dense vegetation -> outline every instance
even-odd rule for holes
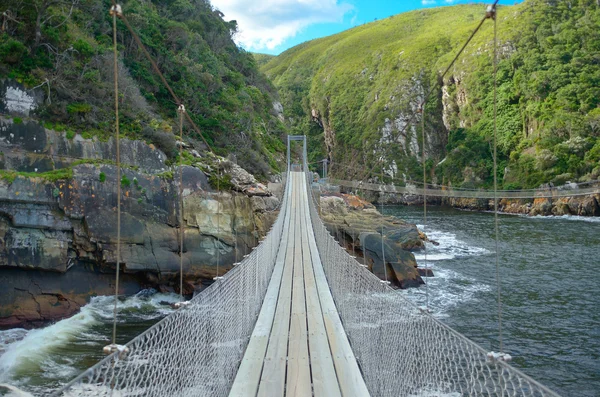
[[[309,133],[311,158],[316,161],[328,155],[333,162],[332,170],[336,175],[361,179],[378,175],[384,169],[388,179],[422,180],[420,151],[422,147],[420,115],[416,113],[425,91],[434,90],[426,105],[426,165],[430,174],[429,180],[465,187],[488,187],[492,181],[493,92],[492,53],[493,23],[488,21],[444,80],[440,81],[441,74],[484,15],[483,5],[464,5],[415,11],[354,28],[340,34],[302,44],[269,61],[261,68],[275,83],[294,133]],[[600,175],[600,31],[600,5],[597,0],[527,0],[519,5],[499,8],[498,123],[499,174],[504,188],[530,188],[545,183],[597,179]]]
[[[237,47],[231,38],[238,28],[235,21],[224,21],[221,14],[213,9],[208,0],[129,0],[124,3],[124,13],[201,130],[204,137],[218,154],[235,154],[240,164],[259,176],[265,176],[278,167],[277,161],[282,158],[284,127],[272,109],[276,94],[269,81],[258,70],[253,56]],[[113,101],[112,20],[108,13],[110,1],[82,0],[9,0],[4,2],[0,11],[7,13],[0,34],[0,76],[16,79],[28,88],[38,87],[46,92],[46,104],[36,117],[54,129],[66,131],[67,137],[73,137],[75,133],[107,139],[114,129]],[[126,136],[151,142],[163,149],[172,159],[176,156],[174,136],[177,105],[154,72],[123,23],[118,21],[121,129]],[[200,149],[201,137],[189,128],[187,140]]]

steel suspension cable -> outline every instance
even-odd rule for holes
[[[494,44],[493,59],[494,89],[493,94],[494,110],[493,130],[494,148],[493,158],[494,174],[494,214],[495,236],[495,260],[496,270],[497,292],[498,314],[499,352],[503,353],[502,317],[501,283],[499,265],[499,231],[498,208],[497,164],[497,68],[498,59],[497,61],[497,15],[496,4],[494,4],[491,9],[491,18],[493,18],[494,28]]]
[[[119,284],[121,252],[121,179],[120,156],[120,142],[119,119],[119,100],[118,77],[118,61],[117,32],[116,21],[117,17],[120,13],[120,7],[113,2],[113,6],[110,12],[113,18],[113,33],[114,85],[115,109],[115,130],[116,152],[116,174],[117,196],[117,242],[116,265],[115,290],[115,296],[113,312],[113,321],[112,344],[116,346],[117,322]]]
[[[380,194],[380,201],[381,223],[381,242],[382,256],[383,268],[385,279],[386,285],[388,282],[387,269],[385,255],[384,232],[384,226],[383,203],[383,194],[384,193]],[[382,165],[381,172],[381,176],[382,184],[384,183],[383,176],[384,175],[383,171],[383,167]]]
[[[425,98],[421,107],[422,148],[423,179],[424,190],[423,193],[423,229],[425,229],[427,222],[427,186],[426,163],[426,158],[425,141],[426,137],[425,130],[425,112],[426,100]],[[426,280],[425,284],[426,300],[426,309],[429,313],[429,293],[428,288],[429,282],[428,277],[429,271],[429,267],[427,259],[427,248],[426,243],[424,240],[423,242],[425,261],[425,276]]]
[[[183,117],[185,113],[185,109],[184,105],[179,105],[178,111],[179,115],[179,138],[180,142],[179,147],[179,214],[179,238],[180,236],[179,247],[180,275],[180,291],[181,301],[183,301],[183,255],[184,233],[184,218],[183,213],[184,209],[183,190],[183,144],[184,146],[183,137]]]
[[[152,67],[161,80],[163,84],[167,89],[178,106],[183,103],[181,101],[171,87],[158,67],[156,63],[152,57],[149,53],[139,37],[133,29],[125,15],[121,14],[120,17],[126,26],[136,42],[138,46],[142,51],[146,58],[151,63]],[[208,150],[214,153],[213,149],[208,143],[204,137],[201,131],[191,117],[188,111],[184,113],[186,118],[193,128],[198,134],[205,144]]]
[[[479,31],[485,22],[489,18],[486,12],[486,14],[471,34],[467,40],[441,75],[439,80],[443,81],[444,78],[459,58],[475,36]],[[415,121],[416,117],[416,113],[413,113],[412,115],[405,124],[404,128],[398,133],[402,134],[405,133],[409,126],[411,126]],[[432,95],[435,89],[435,84],[424,94],[423,103]],[[495,10],[497,3],[498,5],[499,0],[495,0],[491,7]],[[383,158],[378,161],[383,163]]]

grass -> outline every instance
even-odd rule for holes
[[[19,177],[24,178],[39,178],[45,181],[50,182],[56,182],[56,181],[69,179],[73,177],[73,170],[70,168],[65,168],[63,169],[56,170],[40,173],[24,172],[20,172],[9,170],[0,170],[0,178],[5,181],[11,184]]]

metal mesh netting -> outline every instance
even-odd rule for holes
[[[319,253],[333,298],[368,388],[372,396],[425,396],[429,397],[480,396],[557,396],[557,394],[505,363],[498,361],[489,361],[486,351],[470,340],[440,322],[390,287],[360,264],[341,247],[328,232],[318,214],[316,200],[309,180],[307,184],[311,219]],[[305,164],[306,175],[312,175]]]
[[[281,204],[281,211],[273,227],[261,244],[239,264],[190,301],[189,305],[168,316],[126,345],[130,351],[123,360],[116,354],[110,355],[57,392],[57,396],[226,396],[230,389],[257,319],[273,270],[283,230],[288,197],[287,188]]]

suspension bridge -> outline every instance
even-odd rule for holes
[[[304,144],[304,167],[288,165],[285,190],[279,215],[268,235],[243,261],[179,309],[83,373],[54,395],[61,396],[399,396],[557,396],[553,392],[434,318],[427,311],[421,310],[355,260],[331,236],[320,219],[312,188],[312,177],[306,162],[306,139],[301,137]]]
[[[417,307],[349,255],[329,233],[320,218],[308,166],[306,136],[289,136],[287,170],[284,179],[284,192],[278,217],[265,239],[236,266],[191,300],[180,303],[177,310],[122,347],[116,344],[116,301],[112,344],[106,347],[108,356],[53,394],[58,397],[81,396],[358,396],[454,397],[459,396],[558,396],[555,393],[508,364],[507,355],[487,351],[433,317],[428,310]],[[184,117],[201,138],[201,133],[137,36],[118,5],[112,5],[115,82],[116,146],[119,147],[119,117],[116,20],[121,19],[178,105],[179,136],[182,140]],[[115,291],[119,290],[120,242],[120,190],[117,196],[117,265]],[[486,19],[493,19],[496,24],[495,1],[475,31],[443,74],[442,80]],[[400,189],[349,181],[337,181],[351,187],[402,193]],[[292,165],[290,159],[291,144],[295,141],[303,142],[302,165]],[[423,124],[425,103],[434,88],[423,95],[419,113]],[[120,157],[117,149],[116,166],[120,170]],[[180,201],[179,221],[181,225],[183,206]],[[426,205],[427,184],[422,191]],[[497,44],[494,38],[494,66]],[[184,247],[181,232],[180,251]],[[495,203],[499,196],[494,190]]]

